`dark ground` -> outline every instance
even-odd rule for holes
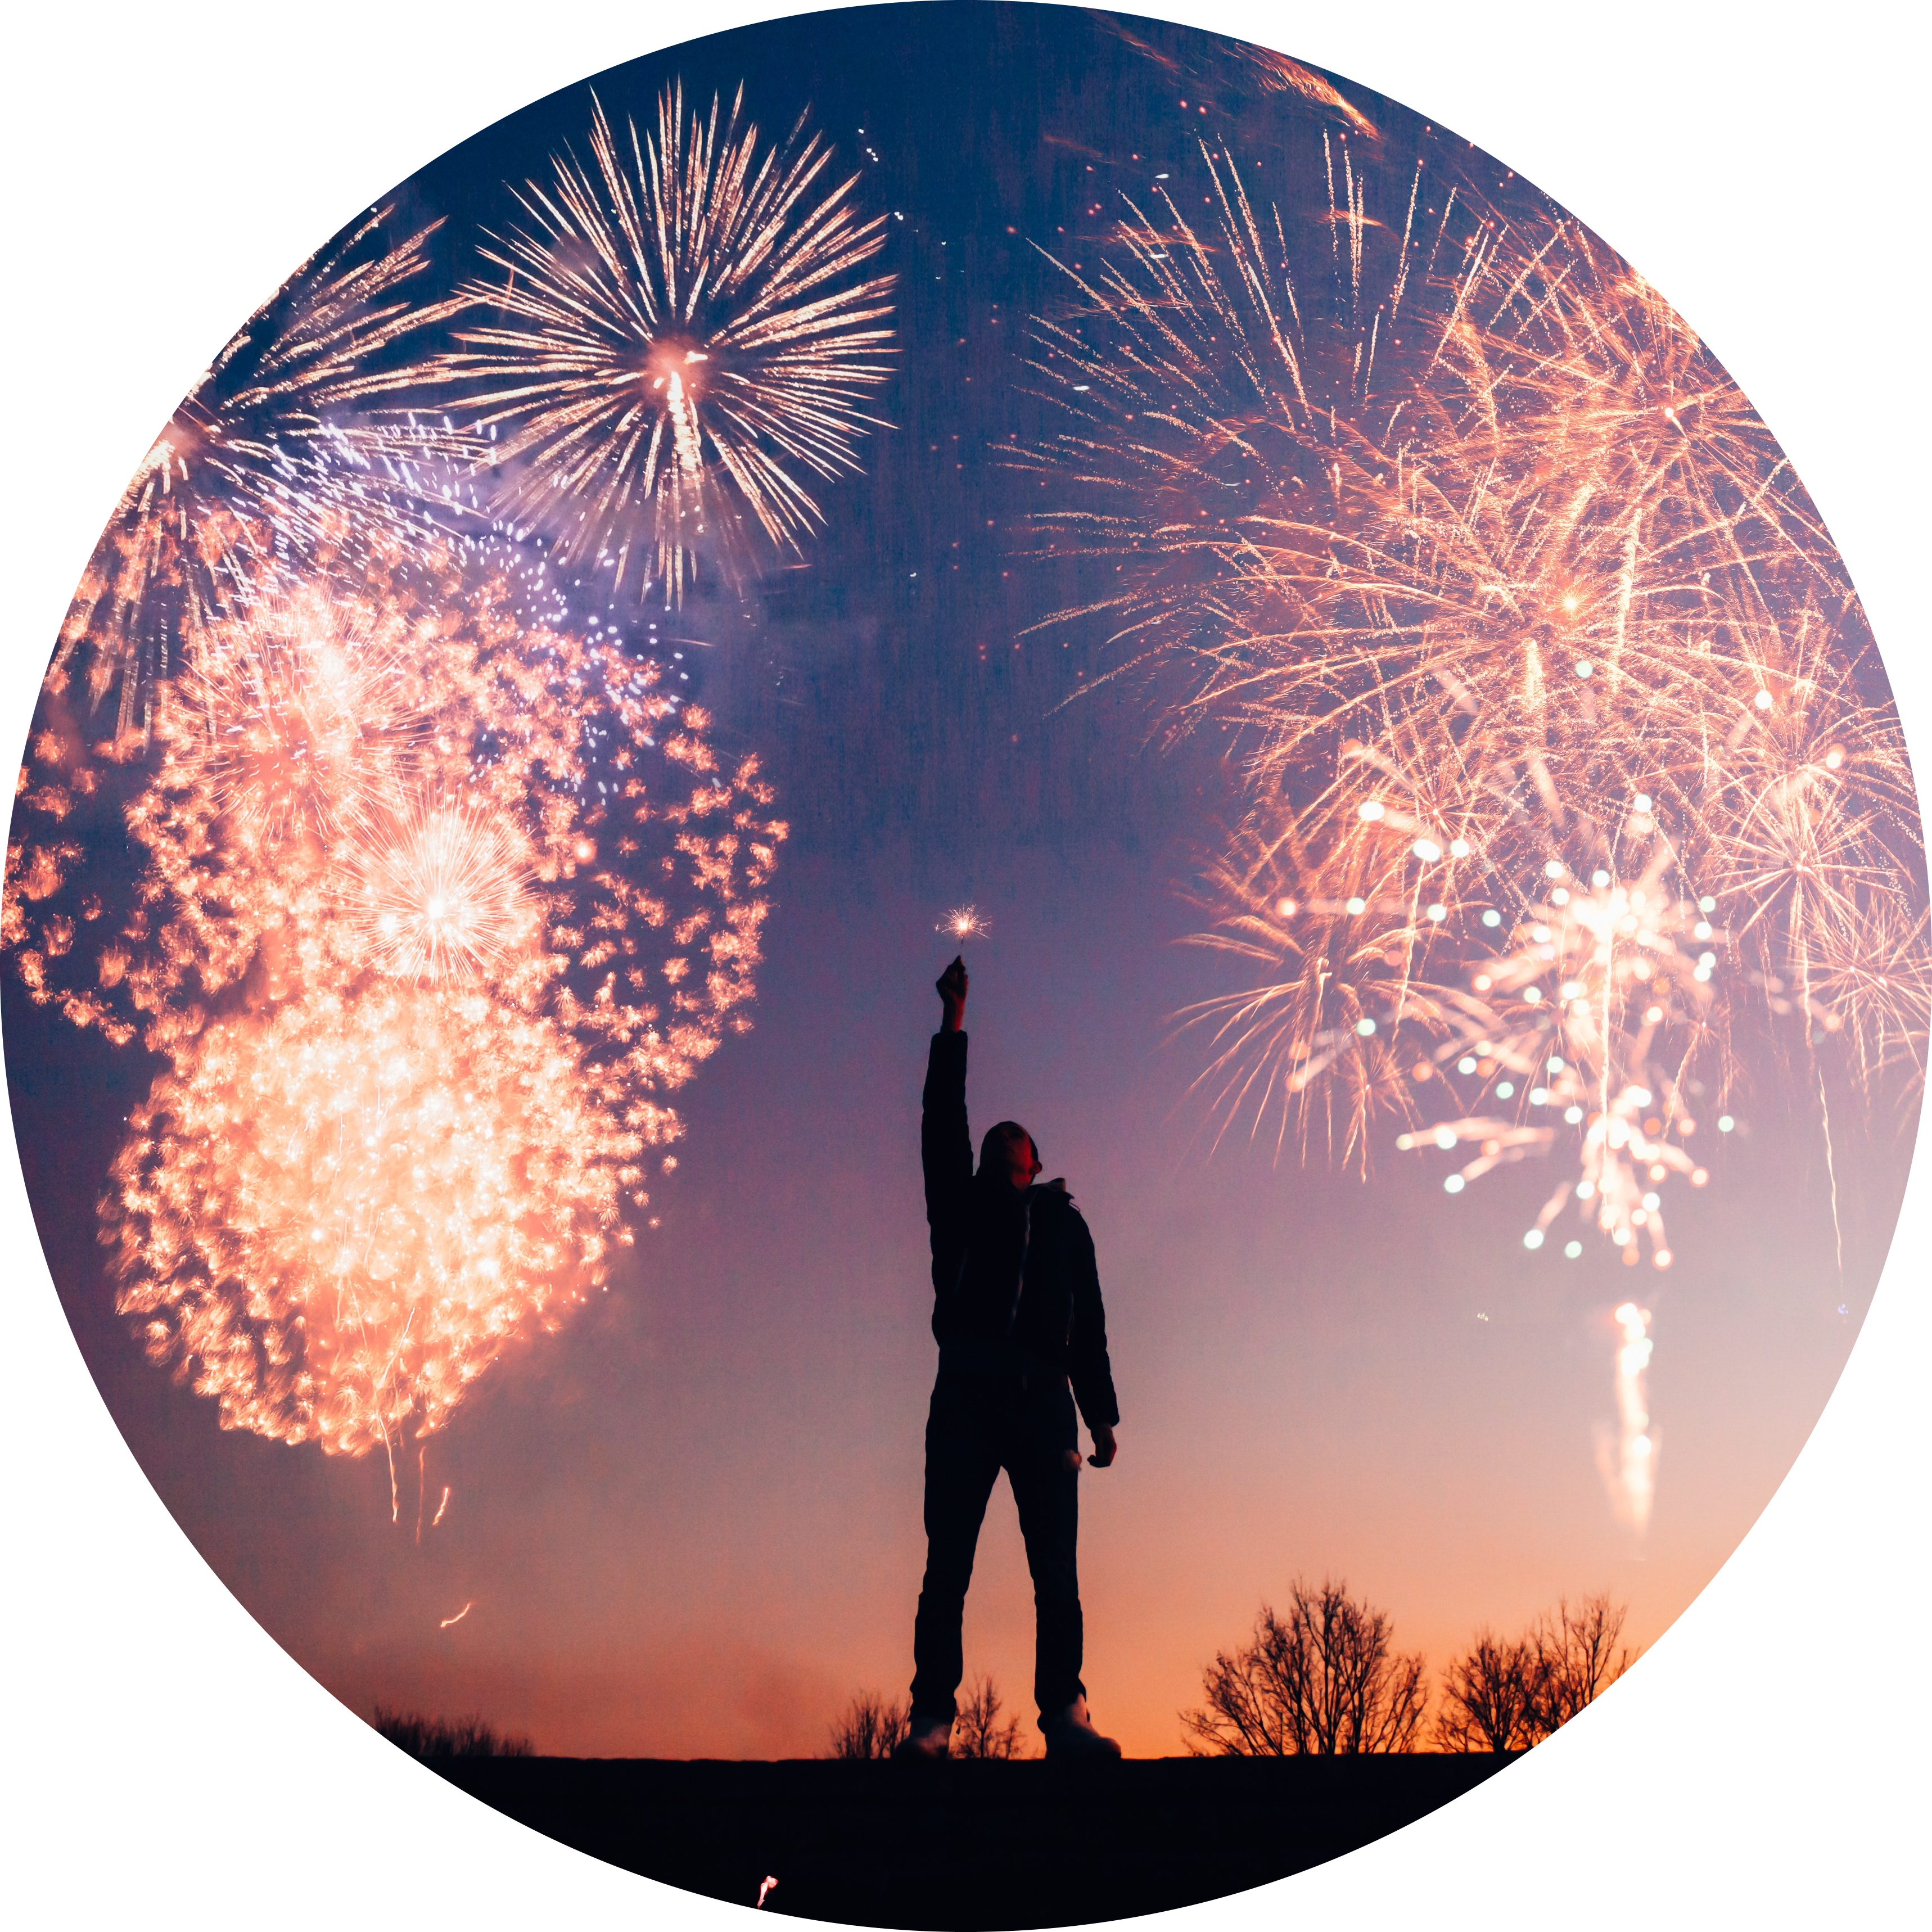
[[[474,1759],[444,1760],[436,1767],[452,1783],[522,1823],[608,1862],[699,1894],[751,1907],[766,1876],[777,1879],[764,1910],[857,1925],[976,1932],[1100,1922],[1192,1904],[1280,1879],[1372,1841],[1474,1787],[1508,1761],[1490,1756],[1415,1755],[1343,1759],[1135,1760],[1071,1772],[1040,1762],[940,1763]]]

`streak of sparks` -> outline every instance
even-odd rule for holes
[[[461,1610],[448,1618],[442,1620],[439,1626],[440,1629],[447,1629],[460,1622],[468,1615],[473,1606],[473,1602],[466,1602]]]
[[[851,277],[884,248],[885,216],[862,217],[853,197],[860,177],[822,183],[832,153],[800,121],[784,140],[763,151],[740,94],[728,113],[686,112],[680,86],[662,91],[654,134],[619,136],[594,96],[588,167],[568,152],[553,158],[553,180],[515,192],[526,224],[489,239],[482,252],[501,280],[472,279],[461,293],[493,319],[458,332],[459,346],[434,372],[460,387],[464,411],[495,436],[488,460],[504,477],[495,507],[548,533],[560,560],[589,564],[678,604],[706,558],[728,583],[745,572],[747,516],[771,544],[796,554],[823,517],[801,476],[825,482],[857,471],[854,442],[875,421],[860,406],[888,377],[891,276]]]
[[[1640,1535],[1646,1528],[1654,1502],[1659,1444],[1648,1408],[1647,1372],[1652,1352],[1650,1311],[1626,1301],[1613,1312],[1622,1335],[1616,1362],[1616,1388],[1618,1412],[1618,1432],[1614,1444],[1606,1433],[1599,1438],[1599,1465],[1618,1520]]]

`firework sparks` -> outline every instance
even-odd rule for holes
[[[1042,550],[1111,563],[1109,593],[1050,620],[1100,620],[1127,668],[1160,679],[1177,730],[1216,723],[1244,745],[1254,814],[1208,874],[1208,945],[1270,969],[1265,981],[1182,1015],[1214,1042],[1204,1083],[1225,1117],[1325,1124],[1329,1144],[1364,1159],[1378,1112],[1403,1117],[1405,1147],[1474,1145],[1450,1190],[1574,1134],[1598,1226],[1633,1259],[1640,1232],[1667,1266],[1655,1181],[1695,1166],[1666,1130],[1690,1116],[1700,1068],[1718,1094],[1742,1077],[1741,1035],[1799,1015],[1801,1058],[1840,1030],[1854,1040],[1858,1077],[1924,1060],[1924,854],[1903,740],[1849,585],[1804,495],[1756,414],[1667,304],[1574,224],[1474,206],[1463,184],[1408,178],[1379,220],[1347,142],[1322,137],[1330,194],[1319,243],[1298,256],[1278,209],[1256,207],[1231,157],[1202,149],[1214,219],[1204,234],[1166,188],[1127,214],[1062,318],[1037,326],[1035,367],[1067,428],[1006,456],[1075,500],[1037,519]],[[1484,1104],[1450,1106],[1465,1061],[1481,1066]]]
[[[380,973],[417,982],[465,982],[495,976],[535,936],[536,905],[524,885],[531,872],[531,857],[504,824],[476,807],[460,804],[410,807],[372,829],[347,860],[350,914],[362,950]]]
[[[118,686],[115,736],[148,727],[154,694],[217,618],[248,608],[257,578],[281,555],[305,555],[350,512],[372,508],[386,526],[396,526],[402,501],[386,455],[396,448],[467,449],[452,432],[368,428],[343,412],[414,380],[410,370],[371,368],[369,358],[410,334],[457,313],[460,301],[412,303],[404,289],[429,263],[427,245],[440,222],[392,243],[383,236],[389,211],[379,210],[301,266],[224,348],[175,413],[124,492],[74,600],[48,676],[51,689],[65,689],[80,647],[86,645],[85,684],[91,713]]]
[[[120,1302],[152,1354],[218,1402],[224,1424],[359,1456],[399,1442],[430,1434],[507,1348],[550,1330],[604,1282],[646,1194],[644,1160],[681,1131],[667,1098],[746,1016],[770,870],[785,831],[753,760],[721,765],[704,713],[662,693],[662,668],[513,616],[500,582],[401,543],[372,554],[358,589],[298,584],[214,625],[145,750],[124,742],[90,756],[54,692],[34,742],[8,869],[8,940],[34,998],[124,1041],[136,1032],[170,1063],[130,1121],[101,1232],[115,1250]],[[131,890],[100,856],[118,817],[143,862]]]
[[[1613,1444],[1606,1432],[1598,1438],[1599,1463],[1618,1520],[1640,1535],[1647,1526],[1654,1497],[1658,1443],[1648,1409],[1647,1372],[1652,1352],[1650,1312],[1626,1301],[1613,1312],[1622,1336],[1616,1357],[1616,1384],[1619,1419],[1618,1436]]]
[[[442,1620],[439,1626],[440,1629],[447,1629],[464,1619],[473,1607],[473,1602],[466,1602],[463,1608],[452,1616]]]
[[[990,920],[982,914],[970,904],[954,908],[946,913],[934,930],[956,940],[984,937],[990,930]]]
[[[1814,508],[1755,410],[1667,303],[1591,236],[1544,206],[1509,214],[1425,161],[1392,182],[1330,124],[1306,164],[1328,193],[1306,236],[1252,198],[1233,154],[1200,146],[1202,197],[1162,177],[1068,278],[1065,308],[1034,328],[1036,390],[1063,427],[1004,457],[1058,491],[1034,525],[1041,554],[1074,560],[1105,591],[1047,620],[1100,629],[1121,674],[1148,682],[1173,733],[1216,729],[1249,784],[1250,809],[1201,880],[1204,944],[1242,966],[1246,983],[1176,1016],[1208,1049],[1199,1079],[1219,1138],[1239,1118],[1305,1156],[1312,1140],[1364,1168],[1387,1116],[1402,1151],[1454,1160],[1447,1194],[1532,1156],[1571,1156],[1522,1240],[1540,1250],[1568,1210],[1630,1264],[1672,1265],[1664,1203],[1670,1184],[1708,1182],[1692,1136],[1757,1078],[1796,1076],[1818,1122],[1835,1228],[1842,1095],[1870,1118],[1922,1090],[1932,998],[1923,838],[1902,734],[1855,595]],[[1640,1530],[1650,1513],[1656,1448],[1642,1396],[1649,1316],[1626,1304],[1618,1376],[1623,1437],[1605,1466],[1620,1515]]]
[[[796,553],[822,517],[800,474],[824,482],[857,470],[854,443],[872,422],[860,405],[887,379],[890,276],[850,277],[883,248],[885,218],[862,218],[854,206],[857,176],[824,186],[831,152],[803,127],[760,155],[758,128],[741,122],[742,92],[728,114],[686,112],[680,88],[662,93],[655,134],[620,140],[594,98],[589,168],[567,152],[553,159],[554,181],[517,193],[526,222],[482,250],[503,279],[466,284],[464,296],[496,319],[463,331],[438,373],[462,386],[464,411],[501,440],[489,454],[506,478],[496,507],[548,532],[561,560],[587,562],[677,603],[707,556],[729,581],[744,568],[746,516],[772,544]]]
[[[761,1909],[766,1897],[776,1886],[778,1882],[775,1877],[768,1876],[761,1881],[754,1909]]]
[[[640,1178],[646,1138],[587,1092],[568,1036],[476,992],[454,997],[390,985],[359,996],[326,995],[292,1001],[268,1020],[214,1023],[131,1118],[102,1233],[115,1246],[121,1311],[135,1321],[152,1360],[177,1370],[219,1404],[224,1425],[355,1455],[439,1427],[471,1383],[514,1340],[550,1328],[605,1279],[625,1190]]]

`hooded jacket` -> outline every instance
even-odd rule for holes
[[[975,1175],[964,1095],[968,1034],[941,1032],[933,1036],[922,1100],[922,1149],[935,1296],[932,1328],[942,1348],[1012,1349],[1016,1358],[1032,1358],[1067,1376],[1088,1426],[1118,1424],[1119,1416],[1108,1352],[1104,1313],[1092,1237],[1061,1180],[1017,1190],[1004,1175]]]

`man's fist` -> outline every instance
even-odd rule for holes
[[[1098,1468],[1108,1468],[1115,1459],[1118,1449],[1113,1427],[1106,1425],[1098,1425],[1092,1429],[1095,1453],[1088,1458],[1088,1462]]]
[[[962,956],[956,956],[935,983],[944,1006],[944,1030],[959,1031],[968,988],[968,978]]]

